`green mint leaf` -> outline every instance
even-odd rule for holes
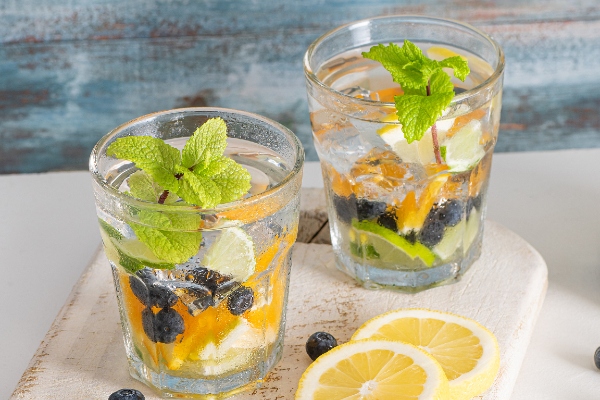
[[[176,192],[179,186],[177,178],[175,176],[175,166],[181,165],[181,154],[179,150],[167,144],[160,139],[148,136],[131,136],[116,139],[107,149],[107,155],[134,162],[136,166],[146,172],[160,185],[168,190]]]
[[[454,93],[441,93],[428,96],[403,95],[395,97],[398,118],[402,126],[403,131],[408,143],[421,139],[426,131],[435,123],[452,99]]]
[[[417,88],[426,84],[423,79],[423,75],[420,70],[423,57],[421,50],[415,51],[413,47],[406,48],[406,41],[405,46],[400,47],[395,44],[391,43],[387,46],[380,44],[371,48],[368,52],[362,52],[363,57],[379,62],[390,72],[394,81],[402,86],[403,89],[410,88]]]
[[[154,254],[158,258],[168,263],[181,263],[186,261],[198,252],[202,238],[201,232],[196,231],[200,228],[202,221],[200,216],[196,214],[187,214],[179,212],[162,212],[141,210],[138,215],[139,220],[142,224],[134,223],[129,224],[140,241],[146,245]],[[155,228],[159,226],[161,229]]]
[[[454,97],[454,88],[449,75],[442,68],[452,68],[457,79],[464,80],[470,72],[467,61],[459,56],[450,57],[438,62],[430,59],[424,55],[419,47],[405,39],[402,48],[392,43],[388,47],[380,44],[363,53],[364,57],[380,62],[386,70],[390,72],[392,79],[402,87],[404,95],[394,97],[398,118],[408,143],[422,138],[424,134],[438,119]]]
[[[129,223],[139,240],[150,248],[156,257],[167,262],[176,264],[185,262],[199,251],[202,235],[200,232],[185,232],[161,230],[133,223]]]
[[[447,147],[445,146],[440,146],[440,153],[443,160],[446,161],[446,159]]]
[[[449,105],[451,101],[454,96],[454,87],[449,76],[441,69],[434,73],[431,77],[430,82],[430,94],[451,94],[450,99],[444,108]]]
[[[182,172],[182,176],[180,179],[180,188],[178,193],[181,198],[188,203],[197,205],[203,208],[212,208],[221,203],[222,202],[221,187],[208,177],[203,176],[187,170]]]
[[[238,164],[233,160],[225,157],[222,161],[225,167],[221,172],[212,177],[213,182],[220,188],[221,194],[221,203],[230,202],[239,199],[246,193],[247,193],[251,186],[250,182],[251,176],[249,172],[239,164]]]
[[[206,121],[202,126],[198,128],[186,143],[182,151],[182,165],[186,168],[203,169],[213,161],[221,158],[227,145],[227,128],[223,119],[219,118],[213,118]]]
[[[152,180],[151,176],[142,170],[138,170],[129,177],[127,181],[129,188],[130,188],[129,193],[133,197],[151,202],[156,203],[163,193],[164,189]],[[171,204],[177,201],[178,197],[170,191],[166,199],[165,198],[164,204]]]
[[[467,60],[466,60],[459,56],[453,56],[455,57],[450,57],[438,62],[439,66],[443,68],[453,68],[455,77],[463,81],[465,80],[470,71]]]

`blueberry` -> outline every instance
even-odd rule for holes
[[[348,197],[344,197],[334,194],[333,199],[333,203],[337,216],[340,221],[345,223],[350,224],[353,218],[357,218],[357,205],[356,198],[354,194],[352,194]]]
[[[305,347],[306,351],[309,356],[313,361],[323,354],[337,346],[337,342],[335,338],[330,334],[325,332],[316,332],[311,335],[307,341]]]
[[[108,400],[145,400],[145,398],[143,394],[137,390],[133,389],[120,389],[109,396]]]
[[[444,233],[445,225],[440,221],[436,219],[426,219],[426,220],[422,228],[418,234],[418,240],[423,244],[428,247],[433,247],[440,242]]]
[[[178,299],[177,295],[170,289],[159,281],[153,273],[151,269],[145,268],[136,272],[136,275],[141,281],[134,277],[130,277],[130,287],[138,299],[145,305],[149,307],[155,306],[161,308],[174,306],[177,303]],[[146,291],[142,288],[144,284]]]
[[[155,306],[161,308],[171,307],[175,305],[178,300],[178,296],[170,289],[164,285],[158,282],[155,282],[148,287],[149,291],[150,305]]]
[[[242,286],[232,292],[229,296],[227,305],[230,312],[234,315],[240,315],[252,307],[254,300],[254,295],[252,289]]]
[[[139,299],[141,303],[148,307],[149,303],[149,294],[148,289],[144,282],[132,275],[129,278],[129,284],[131,289],[135,296]]]
[[[381,215],[385,213],[387,206],[388,205],[384,202],[373,201],[365,199],[360,199],[357,203],[357,213],[359,221],[365,220],[369,220],[377,218]]]
[[[454,91],[455,95],[457,95],[466,91],[467,91],[467,89],[459,87],[454,87]]]
[[[417,231],[413,230],[411,230],[405,235],[404,236],[406,240],[412,244],[415,244],[417,240]]]
[[[394,211],[386,211],[386,212],[378,217],[377,222],[380,225],[395,232],[397,232],[398,228],[397,227],[397,219],[396,215]]]
[[[451,199],[444,202],[440,204],[436,204],[429,213],[428,218],[435,218],[441,222],[446,226],[454,226],[458,224],[462,218],[463,203],[460,201],[455,199]]]
[[[598,348],[597,348],[594,354],[594,361],[596,368],[600,369],[600,347]]]
[[[184,332],[184,322],[182,317],[174,309],[168,308],[163,308],[155,315],[149,307],[142,311],[142,320],[143,328],[146,334],[154,343],[173,343],[178,335]]]

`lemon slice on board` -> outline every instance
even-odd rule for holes
[[[379,400],[440,400],[448,398],[448,382],[439,364],[425,352],[409,344],[385,340],[361,340],[348,342],[333,349],[322,355],[308,367],[302,376],[295,396],[295,400],[331,400],[346,399]]]
[[[491,386],[498,372],[500,360],[498,343],[494,335],[487,329],[475,321],[464,317],[448,313],[423,309],[400,309],[380,315],[366,322],[356,331],[351,340],[371,339],[378,340],[394,340],[412,344],[426,351],[440,363],[449,381],[450,395],[449,400],[466,400],[481,394]]]
[[[232,276],[235,281],[244,282],[254,273],[256,264],[254,248],[252,238],[241,228],[234,227],[225,229],[222,232],[215,240],[205,255],[202,263],[205,267],[224,275]]]

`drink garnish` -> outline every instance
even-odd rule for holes
[[[137,167],[148,174],[152,179],[128,181],[133,192],[147,194],[157,190],[155,185],[163,189],[160,196],[153,201],[164,204],[168,196],[165,191],[174,193],[187,203],[204,208],[211,208],[217,205],[239,199],[250,189],[250,175],[248,171],[233,160],[223,154],[227,144],[227,129],[224,119],[214,118],[208,120],[194,132],[181,151],[160,139],[148,136],[131,136],[117,139],[107,148],[107,155],[134,162]]]
[[[387,46],[380,44],[371,48],[368,52],[362,52],[363,57],[379,62],[392,76],[393,81],[401,85],[404,95],[394,96],[398,120],[401,124],[404,135],[408,143],[421,139],[427,130],[431,127],[435,157],[438,164],[442,163],[435,124],[455,96],[454,87],[448,74],[442,68],[451,68],[456,78],[464,81],[470,72],[467,61],[459,56],[454,56],[438,61],[430,59],[424,55],[419,47],[406,39],[402,47],[392,43]]]
[[[250,188],[250,173],[242,166],[223,154],[227,144],[227,129],[224,119],[214,118],[208,120],[194,132],[181,151],[160,139],[148,136],[131,136],[117,139],[107,148],[107,155],[131,161],[140,169],[128,177],[129,195],[147,201],[162,204],[171,204],[176,202],[193,205],[206,209],[241,198]],[[202,234],[198,230],[202,223],[200,215],[191,213],[159,212],[141,209],[136,212],[136,221],[128,222],[138,239],[143,243],[160,259],[172,264],[184,262],[197,253],[202,239]]]

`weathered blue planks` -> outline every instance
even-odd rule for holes
[[[494,36],[505,48],[507,59],[502,121],[498,151],[512,151],[600,146],[600,1],[580,0],[567,4],[560,0],[507,0],[495,2],[456,0],[401,1],[381,0],[368,2],[309,0],[303,2],[283,1],[263,2],[106,0],[61,2],[49,0],[4,0],[0,5],[0,173],[27,172],[86,168],[89,151],[98,138],[121,123],[150,112],[176,107],[205,105],[236,108],[260,113],[284,123],[299,135],[306,148],[308,161],[317,159],[312,146],[301,61],[305,49],[316,37],[339,24],[368,16],[395,13],[417,13],[455,18],[471,22]]]

